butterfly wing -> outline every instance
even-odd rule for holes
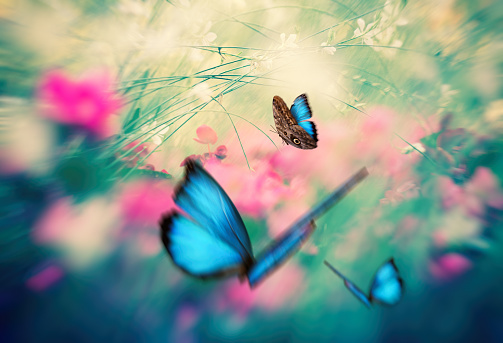
[[[229,254],[229,250],[240,256],[240,262],[245,268],[253,263],[253,255],[250,240],[243,222],[236,208],[225,192],[215,180],[205,171],[201,165],[193,161],[189,161],[186,165],[185,179],[176,191],[174,199],[176,204],[193,220],[180,216],[172,215],[163,218],[161,225],[163,233],[163,241],[172,258],[175,252],[180,252],[173,260],[183,269],[194,275],[201,276],[218,274],[217,268],[207,273],[199,273],[199,269],[211,270],[202,266],[196,266],[188,267],[189,261],[200,263],[196,255],[212,257],[212,248],[220,247],[218,251],[214,251],[214,258],[220,258],[227,262],[220,265],[212,263],[212,267],[235,268],[229,262],[235,262],[235,255]],[[185,261],[183,266],[176,262]],[[197,251],[199,248],[206,251]]]
[[[166,216],[161,223],[161,236],[164,245],[175,264],[190,275],[201,277],[200,278],[221,276],[239,272],[244,270],[242,258],[240,254],[237,250],[223,242],[204,228],[176,212]]]
[[[313,220],[309,224],[303,227],[291,229],[286,232],[275,241],[258,256],[254,265],[248,270],[247,275],[249,281],[250,287],[254,287],[268,275],[275,270],[300,248],[302,244],[314,231],[316,226]]]
[[[312,116],[312,112],[308,103],[307,96],[306,94],[300,94],[294,101],[290,109],[291,112],[293,116],[296,120],[298,122],[304,121],[310,119]]]
[[[367,308],[371,308],[371,304],[366,294],[352,282],[349,280],[341,273],[334,267],[329,263],[326,261],[324,261],[324,264],[342,279],[343,279],[345,285],[348,290],[364,304]]]
[[[290,111],[293,116],[296,120],[299,126],[300,126],[312,137],[314,141],[318,142],[316,128],[314,123],[310,121],[306,121],[312,117],[312,112],[308,103],[307,96],[306,94],[302,94],[297,97],[291,107]]]
[[[402,297],[403,293],[403,281],[399,274],[398,270],[392,258],[379,268],[374,277],[370,292],[370,300],[385,305],[394,305],[398,303]]]

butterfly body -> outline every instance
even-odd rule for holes
[[[392,258],[378,268],[374,277],[368,294],[365,293],[330,264],[326,261],[324,261],[325,265],[341,278],[342,278],[347,289],[356,297],[368,308],[374,303],[391,306],[396,305],[401,300],[403,293],[403,280],[399,275],[399,273],[393,258]]]
[[[276,269],[301,247],[302,243],[311,235],[315,228],[313,220],[345,196],[351,189],[368,175],[365,167],[351,178],[328,198],[298,220],[256,258],[254,257],[248,233],[238,212],[231,200],[218,183],[197,162],[189,161],[186,165],[185,179],[176,190],[174,198],[176,205],[185,213],[175,210],[161,218],[161,239],[169,255],[177,266],[190,275],[201,278],[208,278],[238,275],[241,280],[246,276],[251,287],[255,286]]]
[[[313,149],[317,147],[317,133],[315,125],[312,121],[307,121],[312,117],[312,113],[308,103],[306,94],[302,94],[296,98],[290,110],[282,98],[278,96],[274,96],[273,101],[273,114],[275,123],[276,131],[282,139],[284,143],[302,149]]]

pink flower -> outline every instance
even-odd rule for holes
[[[46,117],[60,123],[80,127],[99,138],[105,138],[113,133],[111,114],[117,113],[123,102],[121,98],[111,90],[112,84],[112,78],[107,72],[97,72],[89,73],[77,80],[71,78],[63,70],[51,70],[42,75],[38,89],[37,97],[42,106],[42,114]]]
[[[172,198],[173,188],[170,184],[164,181],[154,180],[140,180],[125,184],[120,195],[120,206],[127,223],[132,225],[157,226],[162,214],[168,212],[176,207]]]
[[[273,273],[256,288],[251,290],[246,281],[240,282],[236,279],[229,282],[224,292],[224,296],[217,297],[217,308],[223,309],[232,308],[240,317],[244,317],[255,307],[261,308],[267,311],[272,312],[276,311],[283,307],[294,307],[296,302],[300,300],[305,289],[304,281],[304,271],[297,265],[290,260]]]
[[[429,267],[431,273],[435,278],[439,280],[446,281],[454,278],[464,273],[472,267],[472,262],[461,254],[453,253],[449,253],[441,256],[435,261],[430,262]]]
[[[224,159],[227,155],[227,147],[225,145],[221,145],[219,146],[218,146],[215,152],[215,156],[220,159]]]
[[[292,183],[290,186],[286,185],[282,177],[274,170],[270,164],[264,162],[257,165],[254,172],[250,171],[245,167],[219,163],[207,163],[206,168],[226,191],[229,195],[237,208],[242,215],[247,215],[256,218],[262,217],[271,210],[282,200],[295,198],[299,196],[299,189],[295,188],[303,185],[300,183]],[[305,194],[301,191],[300,194]]]
[[[38,292],[43,291],[51,286],[63,277],[64,273],[62,269],[55,265],[50,265],[29,278],[26,282],[26,286],[31,289]]]
[[[198,138],[194,138],[194,140],[200,143],[205,144],[215,144],[218,138],[216,132],[210,127],[206,125],[201,125],[203,126],[198,127],[196,131]]]
[[[478,167],[470,180],[465,183],[465,187],[455,184],[450,177],[442,176],[438,176],[438,188],[441,196],[444,209],[451,209],[458,206],[464,209],[465,213],[474,216],[481,216],[484,210],[485,204],[493,204],[502,203],[498,200],[503,198],[497,177],[489,169],[484,167]]]

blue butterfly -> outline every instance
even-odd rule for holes
[[[331,269],[335,273],[342,278],[346,287],[363,303],[369,308],[373,302],[388,306],[396,305],[402,298],[404,286],[403,285],[403,279],[399,276],[398,271],[393,258],[391,258],[378,269],[374,277],[370,290],[369,295],[367,295],[330,264],[326,261],[324,261],[325,265]]]
[[[283,142],[294,147],[302,149],[313,149],[317,147],[318,138],[315,124],[309,120],[312,116],[312,112],[309,105],[306,94],[302,94],[296,98],[290,109],[288,107],[284,101],[280,96],[273,96],[273,115],[276,128],[275,132],[282,138]]]
[[[189,161],[186,166],[184,179],[175,192],[174,201],[186,216],[175,210],[161,218],[161,239],[168,253],[176,265],[190,275],[201,278],[217,277],[231,275],[239,275],[241,279],[246,276],[251,287],[255,286],[293,254],[312,233],[315,228],[313,220],[322,214],[346,195],[355,186],[368,175],[367,169],[363,168],[330,196],[309,212],[298,220],[256,258],[254,257],[250,240],[243,222],[235,206],[220,185],[196,161]]]

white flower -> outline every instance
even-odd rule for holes
[[[255,53],[252,57],[254,58],[250,60],[250,70],[253,71],[263,71],[272,69],[272,64],[273,62],[271,58],[265,55]]]
[[[334,55],[335,51],[336,53],[336,48],[331,46],[326,46],[328,45],[327,42],[324,42],[320,45],[323,46],[322,51],[330,55]]]
[[[147,133],[147,135],[152,135],[150,139],[151,139],[153,143],[157,145],[161,145],[165,137],[165,136],[169,129],[169,126],[166,124],[157,125],[157,121],[153,121],[149,126],[145,125],[140,128],[143,133]]]
[[[209,87],[206,83],[200,83],[193,87],[191,91],[191,95],[195,95],[201,99],[202,101],[207,102],[211,100],[211,94],[212,92]]]
[[[212,44],[217,38],[217,34],[209,31],[212,25],[212,21],[207,21],[204,27],[196,25],[194,27],[193,33],[194,41],[194,45],[208,46]],[[203,61],[204,57],[201,50],[197,49],[193,49],[190,56],[195,61]]]
[[[361,18],[360,17],[357,21],[358,27],[354,32],[354,36],[352,37],[361,37],[364,44],[369,45],[373,45],[373,37],[372,39],[375,30],[372,30],[372,28],[375,24],[375,22],[373,22],[365,26],[365,21]]]
[[[298,45],[294,43],[297,37],[297,35],[295,34],[290,34],[288,38],[288,39],[285,40],[286,36],[285,32],[280,35],[281,42],[281,46],[280,44],[279,49],[297,48],[298,46]]]

